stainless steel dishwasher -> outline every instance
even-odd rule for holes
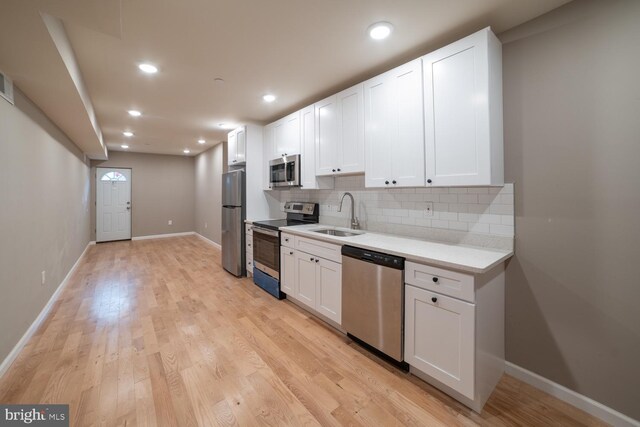
[[[342,326],[351,338],[378,354],[397,362],[403,362],[404,289],[404,258],[344,245],[342,249]],[[408,365],[400,363],[401,368],[407,369]]]

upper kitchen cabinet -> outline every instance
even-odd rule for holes
[[[228,133],[228,165],[241,165],[246,163],[246,126],[241,126]]]
[[[421,61],[417,59],[365,82],[364,87],[364,112],[366,153],[365,172],[365,186],[370,187],[412,187],[425,185],[425,175],[422,72]]]
[[[332,189],[334,186],[334,178],[330,176],[320,177],[316,176],[316,155],[315,132],[315,120],[314,105],[301,109],[300,116],[301,144],[301,185],[303,189]]]
[[[364,116],[363,85],[359,84],[315,104],[316,169],[315,171],[317,176],[351,174],[364,172]]]
[[[475,186],[504,184],[502,108],[502,75],[501,44],[489,27],[423,57],[426,158],[426,176],[428,186]]]
[[[290,155],[300,154],[301,147],[300,138],[300,112],[296,112],[279,120],[273,124],[273,158]]]

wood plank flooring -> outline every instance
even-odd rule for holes
[[[278,301],[258,288],[248,279],[236,279],[222,270],[219,251],[195,236],[93,245],[49,315],[0,382],[0,403],[69,403],[72,426],[285,426],[322,425],[384,426],[523,425],[602,425],[598,420],[511,377],[505,375],[480,416],[420,380],[399,371],[365,352],[349,339],[288,301]]]

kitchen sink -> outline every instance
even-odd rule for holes
[[[313,230],[314,232],[339,237],[350,237],[360,235],[365,233],[363,232],[355,232],[347,231],[332,229],[321,229],[319,230]]]

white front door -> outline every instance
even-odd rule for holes
[[[131,169],[101,168],[97,168],[96,179],[96,241],[100,242],[131,239]]]

